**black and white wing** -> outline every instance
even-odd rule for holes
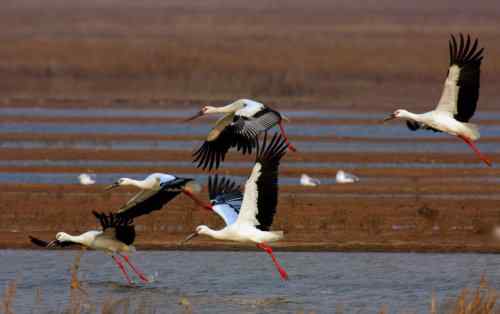
[[[272,128],[282,121],[282,117],[280,113],[267,107],[263,107],[259,111],[251,115],[245,111],[245,108],[240,110],[236,112],[236,116],[239,116],[244,119],[245,123],[245,129],[250,130],[249,132],[253,132],[257,134],[268,130]]]
[[[472,42],[469,34],[466,38],[460,33],[460,40],[459,44],[452,34],[449,43],[449,48],[450,64],[442,95],[436,110],[449,112],[459,121],[464,122],[468,122],[474,114],[479,96],[480,80],[480,68],[483,57],[484,48],[478,49],[478,40],[477,38]]]
[[[139,202],[134,202],[119,210],[116,214],[116,217],[133,219],[137,217],[151,213],[153,211],[159,210],[166,204],[182,192],[182,188],[189,182],[194,180],[190,178],[175,178],[177,179],[162,183],[159,190],[153,193],[146,198],[142,198]]]
[[[249,224],[256,226],[260,229],[266,231],[270,229],[276,211],[278,200],[278,173],[280,161],[285,154],[287,149],[287,145],[285,140],[280,134],[274,134],[268,145],[266,132],[261,146],[257,145],[257,151],[256,162],[252,170],[252,172],[245,185],[245,190],[243,198],[241,210],[236,223]]]
[[[93,211],[94,216],[99,220],[103,231],[103,234],[115,239],[126,244],[126,245],[130,245],[134,242],[136,234],[135,229],[132,218],[127,217],[112,213],[106,214]]]
[[[65,241],[60,241],[56,239],[53,240],[48,242],[44,240],[42,240],[32,236],[29,236],[30,241],[34,244],[41,247],[48,248],[63,248],[71,246],[81,246],[81,244],[73,242]]]
[[[209,176],[208,181],[209,196],[213,210],[222,218],[227,225],[233,224],[237,219],[241,207],[243,196],[239,186],[233,181],[227,178],[216,175],[213,177]]]

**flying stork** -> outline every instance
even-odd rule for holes
[[[405,119],[408,128],[413,131],[420,129],[431,130],[437,132],[445,132],[451,135],[456,136],[468,144],[481,160],[489,166],[491,166],[491,161],[480,152],[481,151],[472,143],[480,137],[478,126],[468,122],[474,114],[476,109],[479,96],[480,80],[480,68],[483,57],[484,48],[478,49],[478,39],[476,38],[472,44],[469,34],[465,40],[464,35],[460,34],[460,40],[457,44],[457,39],[452,34],[449,43],[449,52],[450,64],[441,97],[437,106],[434,110],[420,114],[411,113],[403,109],[399,109],[395,111],[387,118],[384,121],[400,118]]]
[[[227,178],[209,177],[209,195],[213,209],[226,223],[226,227],[220,230],[214,230],[204,225],[198,226],[194,233],[185,238],[184,243],[199,235],[206,235],[216,239],[240,242],[255,243],[257,247],[263,250],[270,255],[282,279],[287,281],[288,275],[275,257],[272,248],[266,244],[280,240],[284,237],[283,231],[270,231],[278,201],[278,170],[280,161],[286,152],[287,144],[281,135],[275,134],[267,146],[267,133],[260,148],[258,142],[256,148],[257,152],[256,162],[250,176],[245,185],[245,191],[243,196],[238,186]]]
[[[127,211],[136,204],[149,198],[158,193],[168,194],[164,204],[182,193],[194,200],[196,204],[206,209],[211,210],[211,208],[198,199],[194,194],[202,188],[193,180],[194,179],[177,177],[173,175],[162,173],[154,173],[149,175],[143,180],[136,180],[129,178],[121,178],[105,188],[108,191],[121,186],[133,186],[138,188],[141,190],[122,206],[118,212]]]
[[[235,147],[244,154],[251,154],[252,150],[256,145],[257,137],[260,133],[268,130],[278,125],[281,133],[285,140],[290,150],[297,151],[294,147],[288,140],[283,125],[283,120],[287,119],[277,111],[270,108],[259,102],[248,99],[240,99],[230,104],[222,107],[205,106],[197,113],[185,121],[190,121],[204,115],[221,113],[225,115],[217,121],[215,125],[209,133],[205,141],[199,149],[195,151],[193,155],[194,159],[193,162],[198,162],[197,167],[202,167],[202,169],[217,169],[224,159],[227,152],[230,148]]]
[[[57,233],[55,240],[48,242],[30,236],[31,242],[36,245],[49,248],[58,247],[64,247],[74,245],[79,245],[92,249],[104,251],[111,256],[122,272],[129,283],[131,283],[130,279],[123,265],[117,257],[122,257],[143,282],[148,282],[147,278],[132,264],[126,253],[133,251],[132,245],[135,239],[135,228],[133,224],[133,219],[160,209],[167,203],[180,193],[193,179],[177,178],[161,184],[160,189],[147,197],[137,198],[126,206],[116,213],[103,214],[93,211],[94,216],[100,221],[102,230],[92,230],[75,236],[62,232]],[[212,207],[207,205],[204,208],[212,210]]]

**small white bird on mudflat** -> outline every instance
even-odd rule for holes
[[[320,183],[321,183],[319,179],[313,178],[309,176],[306,174],[302,174],[300,180],[300,184],[303,186],[310,186],[314,187],[320,185]]]
[[[96,176],[95,174],[91,174],[83,173],[78,176],[79,183],[82,185],[92,185],[96,183]]]
[[[228,179],[215,176],[213,180],[209,176],[209,194],[213,209],[226,223],[226,227],[220,230],[214,230],[205,225],[197,226],[195,232],[188,236],[182,244],[199,235],[206,235],[215,239],[249,243],[255,243],[257,247],[263,250],[270,255],[282,279],[286,280],[288,276],[275,257],[272,248],[266,244],[280,240],[284,237],[283,231],[270,231],[276,211],[278,200],[278,172],[280,160],[286,152],[287,146],[286,142],[280,135],[275,134],[267,146],[267,133],[263,141],[262,147],[257,146],[256,162],[250,176],[245,185],[245,191],[243,197],[237,185]]]
[[[359,181],[359,178],[356,176],[350,173],[348,173],[342,170],[338,170],[337,174],[336,175],[336,183],[344,184],[345,183],[354,183]]]
[[[480,81],[480,68],[483,57],[483,52],[484,48],[478,49],[478,38],[472,44],[469,34],[466,38],[460,33],[460,41],[458,45],[456,39],[452,34],[449,43],[449,52],[450,64],[441,97],[435,110],[420,114],[411,113],[403,109],[399,109],[393,112],[385,121],[391,120],[397,118],[405,119],[407,125],[410,130],[415,131],[419,129],[430,130],[437,132],[444,132],[457,137],[464,141],[486,165],[491,166],[491,161],[479,151],[472,141],[478,140],[480,136],[478,126],[469,122],[476,110],[479,95]]]

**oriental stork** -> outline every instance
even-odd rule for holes
[[[213,114],[225,114],[222,118],[217,121],[215,125],[209,133],[205,141],[199,149],[195,151],[193,155],[194,159],[193,162],[198,162],[197,167],[202,167],[202,169],[217,169],[224,159],[227,152],[230,148],[235,147],[244,154],[250,154],[256,145],[257,137],[260,133],[268,130],[278,125],[281,133],[285,140],[290,150],[297,151],[294,147],[288,140],[283,125],[283,120],[287,119],[277,111],[270,108],[259,102],[248,99],[240,99],[230,104],[222,107],[205,106],[197,113],[185,121],[190,121],[204,115]]]
[[[49,248],[58,247],[64,247],[72,245],[79,245],[92,249],[104,251],[111,256],[122,272],[129,283],[131,283],[130,279],[123,265],[117,256],[122,257],[143,282],[148,282],[147,278],[132,264],[129,257],[125,254],[133,250],[132,245],[135,239],[135,228],[133,224],[133,219],[160,209],[181,192],[193,179],[177,178],[160,185],[160,188],[153,193],[146,197],[137,198],[126,206],[116,213],[104,214],[93,211],[93,214],[100,222],[102,230],[92,230],[75,236],[62,232],[57,233],[55,240],[48,242],[30,236],[31,242],[36,245]],[[204,208],[213,210],[211,206],[206,205]]]
[[[393,112],[385,121],[391,120],[397,118],[405,119],[408,128],[413,131],[420,129],[431,130],[437,132],[444,132],[462,139],[477,155],[486,165],[491,166],[491,161],[480,152],[481,151],[472,143],[480,137],[478,126],[469,122],[475,112],[479,96],[480,80],[480,68],[483,57],[484,48],[478,49],[478,38],[472,42],[469,34],[466,39],[460,33],[459,44],[456,39],[452,34],[449,43],[449,56],[450,60],[448,72],[441,97],[437,106],[434,110],[420,114],[411,113],[403,109],[399,109]]]
[[[121,257],[131,268],[144,283],[149,283],[148,278],[135,266],[132,263],[126,254],[134,250],[132,245],[136,236],[135,229],[132,219],[125,216],[120,216],[111,213],[107,215],[93,211],[94,216],[98,219],[101,225],[102,230],[94,230],[88,231],[79,235],[71,235],[64,232],[58,232],[54,240],[47,242],[31,236],[29,236],[32,243],[39,246],[47,248],[52,248],[74,246],[82,246],[91,249],[103,251],[107,254],[111,256],[122,272],[129,284],[133,283],[132,282],[123,264],[118,257]]]
[[[184,243],[199,235],[206,235],[216,239],[249,243],[255,243],[258,248],[263,250],[270,255],[282,279],[289,279],[287,274],[274,255],[271,247],[266,244],[280,240],[284,237],[283,231],[270,231],[278,201],[278,170],[280,161],[286,152],[287,142],[279,135],[275,134],[267,146],[267,133],[260,148],[258,142],[256,147],[257,153],[256,162],[245,186],[244,196],[235,183],[225,178],[209,177],[209,195],[213,209],[226,223],[226,227],[220,230],[214,230],[204,225],[198,226],[194,233],[185,238]]]
[[[161,206],[168,202],[181,193],[185,194],[202,207],[211,211],[211,208],[198,199],[194,194],[200,191],[201,187],[192,178],[183,178],[168,174],[162,173],[154,173],[149,175],[144,180],[136,180],[129,178],[121,178],[105,188],[108,191],[121,186],[133,186],[138,188],[141,190],[135,195],[118,211],[119,213],[128,210],[136,204],[145,200],[159,193],[162,194],[161,198],[164,202]]]

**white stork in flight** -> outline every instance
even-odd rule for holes
[[[70,235],[64,232],[57,232],[55,240],[48,242],[30,236],[31,242],[36,245],[48,248],[63,247],[74,245],[79,245],[91,249],[104,251],[111,256],[122,272],[129,284],[132,282],[123,264],[118,257],[121,257],[131,268],[144,283],[148,282],[147,277],[134,266],[126,254],[133,251],[132,245],[136,235],[133,223],[133,219],[160,209],[167,203],[180,193],[182,188],[192,181],[192,179],[180,179],[178,178],[174,181],[170,180],[168,184],[163,184],[159,190],[145,198],[137,199],[116,213],[104,214],[93,211],[94,216],[100,221],[101,226],[101,230],[91,230],[79,235]]]
[[[166,188],[170,193],[171,199],[166,201],[167,202],[179,195],[181,192],[191,198],[197,204],[206,209],[211,210],[211,207],[205,204],[194,195],[201,190],[201,186],[192,179],[190,178],[183,178],[168,174],[162,173],[154,173],[149,175],[143,180],[136,180],[129,178],[121,178],[112,184],[106,187],[108,191],[121,186],[133,186],[138,188],[141,190],[131,198],[118,212],[122,212],[142,201],[150,197]]]
[[[244,195],[242,195],[240,189],[235,183],[225,178],[209,177],[209,196],[211,200],[213,209],[226,223],[226,227],[220,230],[214,230],[204,225],[198,226],[195,231],[185,239],[182,244],[199,235],[206,235],[216,239],[240,242],[255,243],[258,248],[262,249],[270,255],[282,279],[286,280],[288,276],[275,257],[272,248],[266,244],[283,239],[283,231],[270,231],[278,201],[278,170],[280,161],[286,152],[287,143],[280,135],[275,134],[267,146],[267,133],[260,149],[257,141],[257,154],[256,161],[251,174],[246,183]]]
[[[452,34],[449,43],[449,52],[450,64],[441,97],[435,110],[420,114],[411,113],[406,110],[400,109],[393,112],[385,121],[397,118],[405,119],[407,125],[410,130],[414,131],[421,129],[431,130],[437,132],[444,132],[458,137],[468,144],[481,160],[489,166],[491,166],[491,161],[481,153],[472,142],[480,138],[480,134],[477,125],[468,122],[474,114],[476,109],[479,96],[480,80],[480,68],[483,57],[483,52],[484,48],[478,49],[478,38],[472,43],[469,35],[465,38],[461,33],[459,44]]]
[[[197,113],[185,121],[190,121],[204,115],[213,114],[225,114],[222,118],[217,121],[215,125],[209,133],[201,147],[193,154],[194,159],[193,162],[198,162],[197,167],[202,167],[202,169],[217,169],[224,159],[227,152],[230,148],[235,147],[244,154],[251,153],[256,144],[258,133],[266,131],[277,125],[288,146],[292,151],[296,151],[293,145],[289,142],[283,127],[283,120],[286,119],[283,115],[259,102],[247,99],[240,99],[230,104],[222,107],[205,106]]]

